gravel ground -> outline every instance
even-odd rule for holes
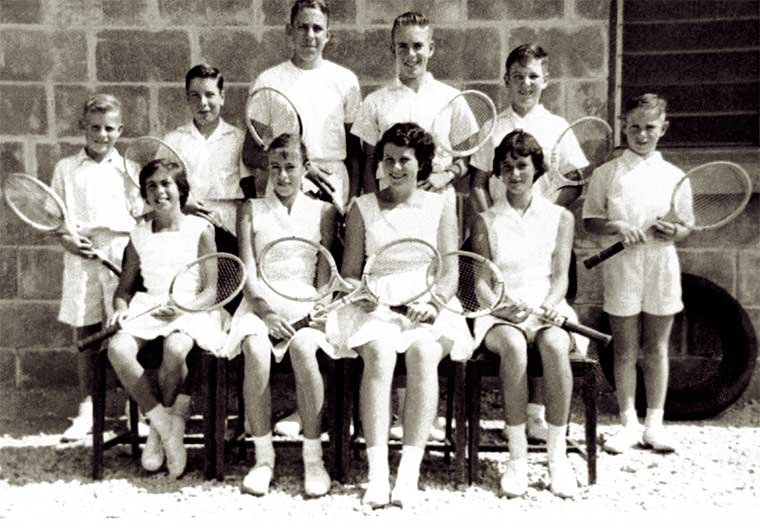
[[[190,449],[189,472],[180,480],[171,480],[165,475],[148,475],[130,458],[127,446],[107,451],[105,480],[96,483],[89,479],[89,447],[85,445],[62,446],[58,435],[40,431],[61,431],[60,424],[0,424],[0,520],[31,523],[38,518],[76,521],[141,517],[166,515],[181,518],[310,520],[321,525],[355,521],[375,523],[398,522],[420,518],[441,520],[446,524],[490,517],[504,519],[511,515],[541,514],[541,518],[577,519],[587,525],[608,525],[610,516],[629,520],[652,512],[704,521],[712,514],[720,523],[726,513],[760,513],[760,402],[749,402],[731,409],[718,418],[701,422],[682,422],[669,425],[683,446],[678,454],[662,455],[638,448],[618,457],[599,452],[597,485],[588,487],[584,461],[576,455],[570,456],[582,486],[576,499],[562,500],[550,494],[545,454],[531,453],[530,491],[525,498],[508,500],[498,497],[498,478],[508,455],[504,453],[482,454],[481,484],[473,487],[452,483],[452,470],[439,455],[428,454],[423,464],[423,500],[411,511],[391,507],[369,513],[360,508],[361,487],[367,471],[363,458],[354,461],[347,485],[334,484],[331,495],[320,499],[306,500],[301,493],[300,448],[280,449],[272,492],[262,499],[240,494],[239,485],[248,465],[229,460],[225,482],[203,481],[201,449]],[[599,430],[602,436],[612,428],[612,417],[601,416]],[[571,424],[571,437],[580,440],[583,436],[581,422]],[[392,469],[398,464],[398,452],[391,453]]]

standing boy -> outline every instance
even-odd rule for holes
[[[52,189],[63,199],[71,220],[77,227],[79,236],[61,235],[60,241],[64,249],[62,296],[58,320],[75,328],[77,340],[82,339],[97,332],[110,315],[111,301],[119,279],[92,257],[94,250],[99,250],[112,262],[119,264],[131,230],[135,225],[134,217],[143,212],[138,190],[129,182],[124,172],[124,162],[114,145],[123,132],[121,102],[110,94],[93,94],[85,102],[80,123],[86,142],[85,147],[75,155],[61,159],[55,166],[52,181]],[[81,400],[77,416],[62,436],[61,441],[78,441],[90,434],[93,422],[92,387],[96,350],[85,350],[77,356],[79,385]]]

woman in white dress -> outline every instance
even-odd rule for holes
[[[477,217],[471,236],[474,251],[494,261],[501,270],[509,295],[527,304],[516,304],[493,315],[476,319],[474,327],[475,343],[484,343],[487,348],[500,356],[500,370],[510,451],[510,459],[501,480],[501,489],[507,497],[521,496],[528,490],[526,408],[528,396],[527,371],[529,345],[534,345],[541,357],[546,385],[548,433],[547,447],[552,492],[562,497],[574,496],[577,488],[576,478],[566,455],[566,436],[573,379],[568,355],[574,348],[583,350],[588,341],[530,315],[525,306],[542,306],[551,317],[563,316],[575,321],[575,313],[565,300],[574,230],[574,218],[570,212],[533,191],[533,182],[545,172],[543,151],[533,136],[519,129],[507,135],[495,150],[494,173],[500,175],[506,187],[506,200],[501,200]]]
[[[329,315],[327,322],[328,337],[336,347],[336,357],[362,356],[364,367],[360,391],[360,412],[367,449],[370,479],[362,502],[372,507],[381,507],[391,502],[402,506],[411,504],[417,497],[420,464],[437,410],[439,392],[437,371],[439,362],[449,353],[454,360],[465,360],[472,354],[472,342],[464,319],[438,307],[426,296],[409,305],[407,316],[392,313],[389,309],[369,303],[352,304]],[[456,250],[458,246],[456,214],[451,202],[442,195],[418,189],[418,182],[425,180],[430,173],[435,149],[431,136],[415,123],[402,123],[393,126],[384,133],[377,147],[380,161],[389,183],[385,189],[358,197],[348,213],[342,275],[348,279],[358,280],[367,257],[384,245],[400,238],[417,238],[429,243],[441,253]],[[392,495],[390,490],[388,456],[388,436],[390,421],[390,398],[393,373],[398,353],[403,353],[407,371],[407,394],[403,416],[404,441],[400,464]],[[388,278],[389,287],[404,287],[392,273]],[[422,322],[435,319],[433,324]]]
[[[256,258],[269,242],[285,237],[297,236],[331,248],[336,224],[336,211],[334,206],[307,196],[300,190],[302,180],[308,169],[307,151],[298,136],[283,133],[271,143],[268,152],[268,178],[272,193],[263,198],[248,200],[243,204],[238,216],[238,230],[240,254],[249,271],[243,301],[234,315],[226,352],[227,357],[236,356],[242,343],[245,362],[243,391],[247,421],[253,435],[256,463],[243,480],[242,491],[259,496],[268,493],[274,469],[275,456],[272,437],[270,376],[272,355],[277,363],[289,352],[295,376],[297,406],[303,425],[304,491],[307,496],[320,496],[329,492],[331,481],[322,461],[321,432],[321,415],[324,402],[324,386],[316,356],[319,348],[331,355],[332,348],[322,331],[312,327],[295,330],[291,324],[313,311],[314,303],[292,301],[280,296],[256,278]],[[285,255],[276,268],[281,269],[285,289],[313,290],[317,280],[327,279],[326,269],[318,270],[318,265],[323,265],[315,250],[307,254]]]
[[[186,358],[195,344],[207,350],[217,350],[224,342],[221,312],[186,313],[170,308],[162,308],[132,320],[128,317],[139,314],[166,301],[172,278],[189,263],[203,255],[216,252],[213,227],[204,219],[183,214],[181,210],[187,199],[189,188],[183,169],[177,164],[156,160],[146,165],[140,173],[141,194],[153,211],[151,218],[139,223],[131,234],[125,255],[122,275],[114,297],[114,314],[110,323],[120,322],[122,328],[108,343],[108,357],[119,379],[150,420],[150,430],[141,458],[143,468],[153,472],[161,468],[165,459],[170,476],[179,477],[184,472],[186,461],[184,442],[185,419],[189,412],[190,396],[177,393],[188,374]],[[149,341],[163,335],[163,353],[156,381],[149,379],[138,359],[138,353]],[[141,273],[146,291],[132,294]],[[203,287],[198,281],[191,281],[190,288]]]

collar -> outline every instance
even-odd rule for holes
[[[286,206],[282,203],[277,195],[272,190],[271,194],[266,195],[264,198],[265,203],[273,210],[281,210],[286,213],[288,212]],[[298,208],[303,196],[304,196],[302,192],[298,192],[292,206],[291,205],[290,213],[291,213]]]
[[[511,105],[505,110],[503,114],[511,120],[516,123],[520,123],[534,118],[539,117],[547,113],[547,111],[542,104],[539,103],[530,110],[525,116],[521,116],[517,114]]]
[[[102,164],[106,163],[120,169],[122,168],[124,163],[122,157],[116,148],[112,148],[108,155],[101,162],[97,162],[87,154],[85,147],[83,147],[76,155],[76,161],[78,165],[81,165],[88,162],[98,164]]]
[[[654,165],[662,162],[662,154],[658,151],[653,152],[648,158],[644,158],[628,148],[626,148],[620,157],[621,161],[629,167],[633,168],[640,164],[650,165]]]
[[[226,122],[223,118],[220,117],[219,123],[213,133],[207,138],[202,135],[196,126],[193,120],[191,118],[190,122],[177,128],[177,131],[191,136],[195,139],[210,142],[214,141],[223,136],[234,132],[234,127]]]
[[[427,71],[424,74],[420,84],[420,91],[427,86],[432,83],[435,79],[431,72]],[[413,92],[410,88],[403,84],[399,77],[395,77],[391,84],[394,89],[406,89]]]
[[[521,212],[513,208],[508,199],[502,199],[499,203],[507,215],[511,216],[518,219],[526,219],[532,216],[538,215],[541,216],[547,205],[551,203],[537,192],[533,192],[531,202],[523,214]]]

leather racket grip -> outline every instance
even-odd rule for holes
[[[117,324],[108,327],[96,333],[76,342],[77,350],[82,351],[101,341],[110,337],[117,333],[121,326]]]
[[[608,259],[624,250],[625,246],[623,242],[617,242],[593,256],[588,258],[583,261],[584,265],[587,269],[591,269]]]
[[[561,327],[566,330],[582,335],[590,339],[600,342],[607,346],[612,340],[612,336],[596,330],[584,325],[565,320]]]

